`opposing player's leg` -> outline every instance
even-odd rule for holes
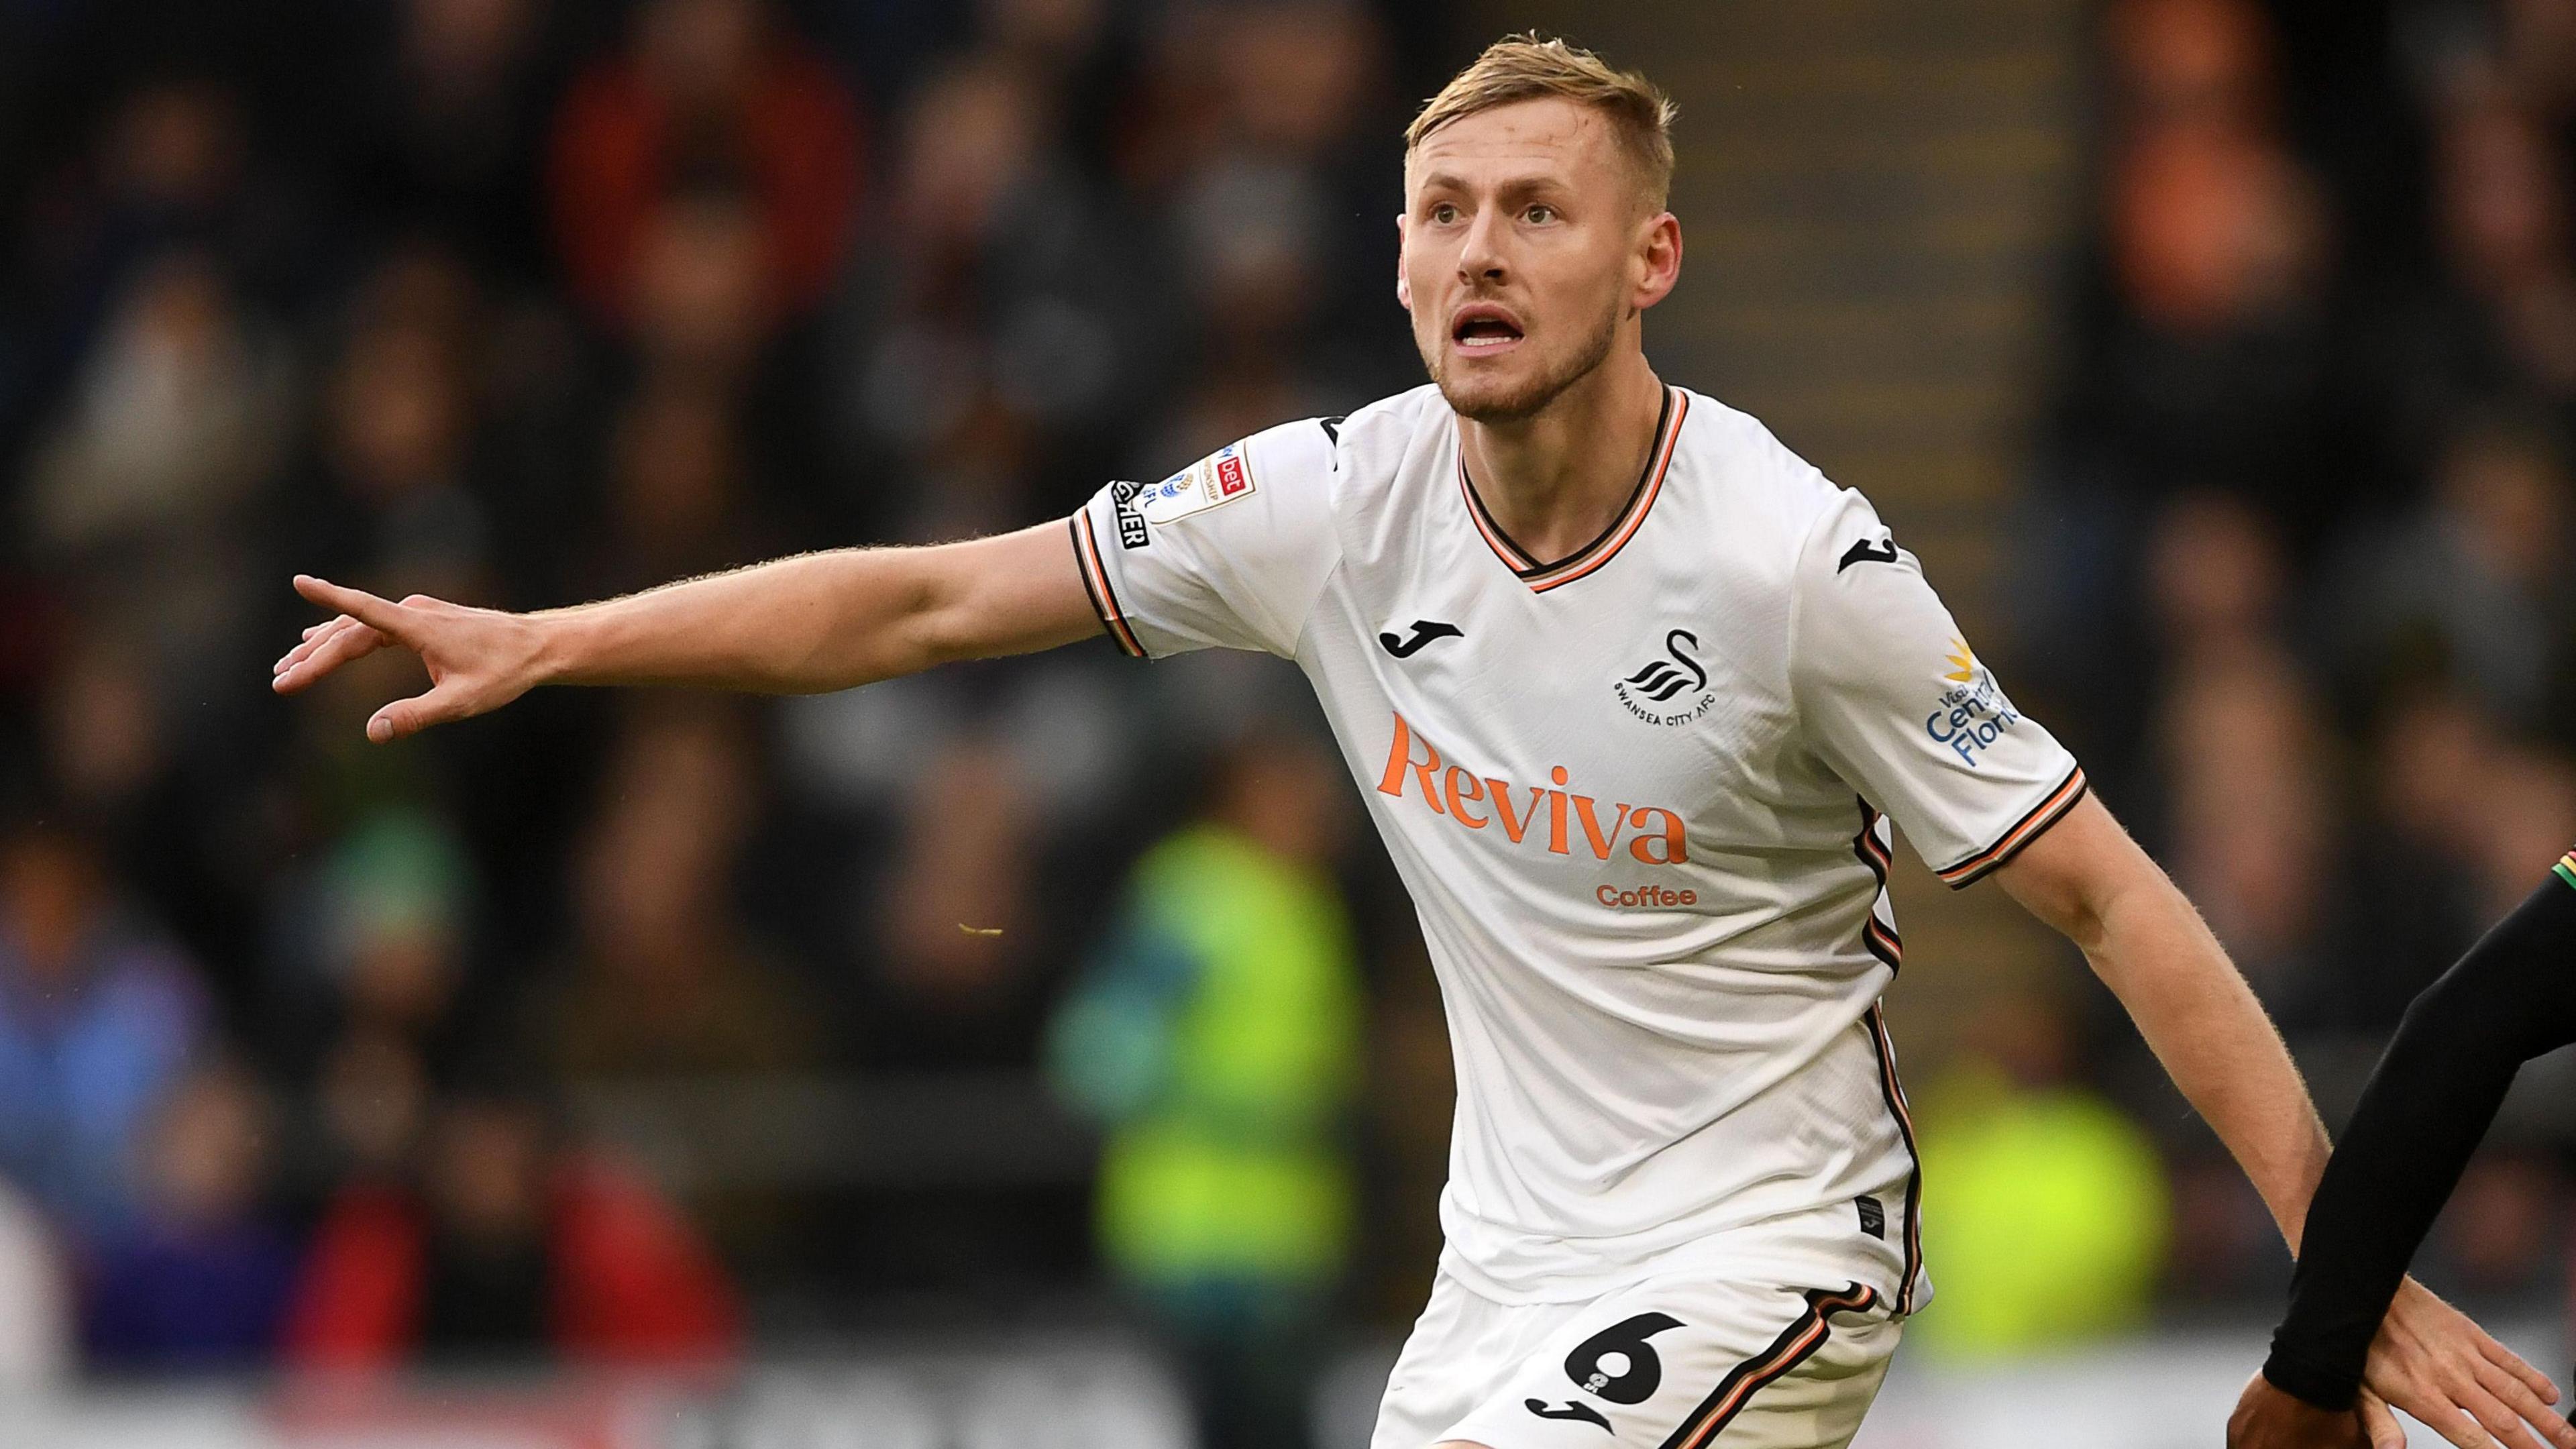
[[[1854,1283],[1818,1288],[1673,1279],[1651,1280],[1587,1304],[1508,1308],[1462,1293],[1443,1279],[1449,1302],[1437,1291],[1392,1380],[1372,1449],[1471,1445],[1486,1449],[1706,1449],[1723,1434],[1724,1449],[1841,1449],[1850,1441],[1878,1390],[1902,1329],[1877,1290]],[[1508,1344],[1521,1350],[1498,1374],[1478,1363]],[[1469,1383],[1482,1389],[1459,1417],[1449,1419]]]

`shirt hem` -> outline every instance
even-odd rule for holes
[[[1899,1316],[1929,1301],[1932,1289],[1919,1261],[1902,1244],[1863,1235],[1850,1200],[1840,1199],[1699,1233],[1661,1250],[1633,1257],[1619,1251],[1617,1239],[1599,1240],[1598,1267],[1571,1274],[1560,1272],[1532,1275],[1516,1286],[1474,1261],[1452,1240],[1443,1241],[1439,1270],[1479,1297],[1499,1304],[1518,1306],[1587,1302],[1648,1280],[1681,1276],[1753,1277],[1786,1286],[1834,1286],[1850,1280],[1872,1285]],[[1901,1177],[1870,1191],[1883,1199],[1903,1190],[1908,1179]]]

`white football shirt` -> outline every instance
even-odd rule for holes
[[[1459,1087],[1442,1218],[1449,1271],[1505,1303],[1575,1300],[1841,1204],[1856,1247],[1883,1245],[1879,1285],[1903,1311],[1919,1297],[1918,1169],[1878,1001],[1901,957],[1885,886],[1892,817],[1949,884],[1965,885],[2002,864],[2080,799],[2085,777],[2056,739],[2015,710],[1865,499],[1828,481],[1745,413],[1671,387],[1649,465],[1615,523],[1574,556],[1541,565],[1493,524],[1462,462],[1455,415],[1427,385],[1341,418],[1292,423],[1254,435],[1157,484],[1112,483],[1068,521],[1076,556],[1105,628],[1125,651],[1146,658],[1213,646],[1263,650],[1295,660],[1310,679],[1416,908],[1443,994]]]

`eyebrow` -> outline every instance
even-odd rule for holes
[[[1550,175],[1525,175],[1505,179],[1494,189],[1506,196],[1539,192],[1570,193],[1573,188],[1562,178]],[[1428,174],[1420,179],[1419,188],[1424,192],[1440,189],[1470,192],[1476,189],[1472,183],[1454,173],[1442,171]]]

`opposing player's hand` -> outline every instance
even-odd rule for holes
[[[301,574],[293,580],[299,595],[339,616],[306,630],[301,643],[274,664],[272,687],[281,694],[297,693],[345,664],[392,644],[413,650],[426,667],[433,687],[419,695],[387,704],[370,717],[365,731],[372,742],[386,743],[434,725],[481,714],[511,702],[538,681],[539,632],[525,616],[458,605],[417,594],[398,602]]]
[[[2493,1449],[2498,1442],[2510,1449],[2576,1449],[2576,1430],[2553,1408],[2559,1391],[2549,1379],[2489,1336],[2466,1316],[2410,1278],[2404,1280],[2369,1350],[2364,1382],[2378,1397],[2426,1424],[2461,1449]],[[2372,1405],[2366,1392],[2362,1418],[2375,1449],[2399,1449],[2405,1438],[2385,1405]]]
[[[2276,1387],[2258,1371],[2248,1383],[2227,1425],[2226,1449],[2390,1449],[2403,1449],[2402,1433],[2393,1441],[2377,1441],[2364,1429],[2360,1415],[2355,1410],[2331,1411],[2315,1407]]]

